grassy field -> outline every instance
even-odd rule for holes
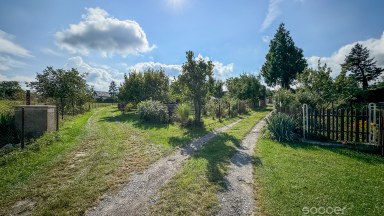
[[[218,191],[225,189],[224,177],[226,174],[230,159],[236,151],[235,147],[239,145],[241,141],[254,125],[267,114],[270,110],[263,111],[254,113],[252,116],[238,123],[225,132],[212,139],[201,151],[193,155],[183,166],[182,171],[178,174],[162,189],[159,201],[151,208],[151,215],[214,215],[218,210],[219,201],[217,198]]]
[[[220,122],[209,119],[205,119],[207,127],[203,128],[181,128],[177,125],[142,123],[133,112],[123,115],[114,107],[95,108],[90,112],[67,121],[59,132],[47,134],[30,145],[24,150],[16,150],[0,157],[0,215],[8,214],[29,213],[30,209],[34,215],[75,215],[82,214],[97,201],[102,194],[109,190],[115,190],[125,183],[132,172],[141,171],[157,159],[169,153],[177,147],[185,144],[215,128],[219,127],[238,118],[229,119],[224,122]]]
[[[357,152],[352,150],[336,148],[315,146],[308,144],[281,144],[268,139],[259,139],[255,151],[255,180],[256,184],[255,191],[259,208],[259,215],[331,215],[339,214],[346,215],[384,215],[384,158]]]

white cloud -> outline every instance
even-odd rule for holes
[[[121,83],[123,80],[123,73],[120,72],[116,69],[108,67],[109,66],[101,65],[89,64],[83,61],[82,57],[78,56],[69,58],[65,66],[67,69],[72,68],[77,68],[78,71],[84,73],[84,72],[88,73],[87,82],[90,85],[94,86],[96,91],[97,90],[104,91],[108,91],[108,88],[111,82],[111,81],[115,81],[117,83]]]
[[[319,57],[322,63],[326,63],[332,70],[332,76],[335,77],[340,73],[341,69],[340,63],[341,64],[344,62],[345,58],[350,52],[352,48],[356,43],[360,43],[365,47],[370,50],[370,57],[374,57],[377,62],[377,66],[384,67],[384,31],[379,39],[372,38],[364,41],[359,41],[349,44],[345,45],[328,57],[312,56],[307,58],[308,64],[310,67],[317,68],[317,64]]]
[[[262,36],[262,41],[265,43],[269,43],[271,39],[271,37],[266,35],[264,36]]]
[[[223,80],[229,77],[233,71],[234,65],[234,63],[232,63],[225,65],[221,62],[217,61],[212,61],[212,62],[214,65],[214,76],[218,79],[219,79]],[[200,54],[199,53],[196,59],[202,58],[203,59],[206,61],[208,61],[211,59],[208,57],[204,57]]]
[[[13,42],[13,36],[1,30],[0,31],[0,71],[4,71],[23,66],[26,64],[18,60],[14,58],[31,57],[33,57],[32,56],[28,50]]]
[[[44,48],[40,50],[42,51],[41,52],[48,55],[61,56],[62,56],[62,54],[56,51],[49,48]]]
[[[181,65],[171,64],[164,64],[157,62],[149,61],[151,62],[141,62],[129,67],[127,67],[127,70],[130,71],[142,72],[148,69],[158,69],[162,68],[168,76],[172,77],[175,76],[177,77],[181,72],[182,68],[181,69]]]
[[[132,20],[120,20],[113,17],[104,10],[100,8],[88,8],[86,14],[82,15],[82,20],[77,24],[71,24],[68,29],[56,33],[55,35],[58,46],[71,52],[76,53],[80,53],[85,55],[89,54],[90,50],[95,50],[100,52],[105,57],[114,53],[124,56],[131,54],[136,54],[148,52],[154,49],[155,45],[150,46],[145,33],[139,24]]]
[[[272,23],[280,14],[281,13],[279,7],[279,3],[283,0],[269,0],[269,2],[267,14],[262,24],[261,31],[263,31],[269,27]]]
[[[17,44],[16,44],[12,41],[14,37],[11,35],[1,30],[0,31],[0,53],[9,54],[16,56],[23,57],[30,57],[32,56],[28,50],[24,48]]]
[[[5,71],[10,69],[13,68],[21,67],[22,66],[26,64],[22,62],[14,59],[8,56],[4,56],[0,55],[0,71]]]

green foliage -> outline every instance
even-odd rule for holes
[[[213,88],[213,92],[212,93],[213,97],[218,98],[222,98],[224,96],[224,92],[223,88],[225,83],[221,80],[214,80]]]
[[[275,107],[294,108],[295,108],[301,105],[298,102],[296,96],[291,90],[283,89],[279,89],[279,90],[275,92],[274,97]]]
[[[151,122],[155,122],[166,123],[169,121],[169,118],[167,106],[163,104],[159,101],[149,100],[145,101],[143,101],[139,103],[137,111],[139,118],[145,121]]]
[[[77,69],[73,68],[71,70],[57,69],[56,70],[52,67],[47,67],[41,74],[37,73],[36,81],[28,83],[28,86],[35,90],[38,95],[47,100],[51,98],[55,100],[57,105],[60,107],[63,119],[63,117],[66,105],[70,105],[73,113],[76,107],[81,107],[87,102],[91,101],[93,92],[90,87],[86,84],[86,80],[87,74],[78,72]]]
[[[280,142],[291,142],[296,140],[297,138],[297,134],[295,134],[296,124],[293,118],[284,113],[278,112],[279,113],[274,113],[269,117],[268,117],[266,121],[267,123],[267,128],[270,133],[272,139],[278,140]]]
[[[188,102],[189,100],[187,93],[187,89],[186,86],[181,83],[180,80],[175,77],[174,77],[170,85],[169,100],[172,102],[181,103],[179,102],[185,103],[183,102]]]
[[[182,126],[184,126],[188,124],[189,120],[190,113],[191,113],[189,105],[185,103],[181,104],[180,104],[177,106],[176,113],[177,118],[180,122]]]
[[[125,112],[129,112],[133,110],[135,107],[133,103],[129,102],[125,105],[124,110]]]
[[[22,100],[23,100],[25,96],[23,91],[18,81],[0,81],[0,98],[3,99]]]
[[[14,122],[15,119],[13,114],[9,113],[0,113],[0,148],[4,145],[12,143],[16,143],[17,139],[17,131]]]
[[[112,81],[109,86],[109,93],[112,99],[115,100],[116,94],[117,96],[118,89],[116,83],[113,81]]]
[[[294,42],[290,35],[289,31],[286,30],[283,22],[279,27],[276,33],[270,43],[269,47],[269,51],[266,57],[266,61],[262,67],[261,73],[265,81],[269,86],[273,86],[280,85],[282,88],[289,89],[293,81],[296,80],[296,75],[302,72],[307,65],[307,63],[303,55],[302,49],[296,47]]]
[[[192,51],[188,51],[186,54],[187,61],[182,66],[182,73],[179,77],[180,82],[186,87],[188,96],[193,103],[194,109],[194,120],[196,124],[201,124],[201,114],[204,102],[208,92],[209,88],[213,82],[213,70],[214,66],[211,61],[205,61],[204,59],[200,58],[196,60]]]
[[[168,100],[169,84],[169,79],[165,73],[163,69],[157,70],[152,69],[148,69],[142,73],[138,73],[134,71],[124,76],[124,82],[121,86],[119,90],[118,97],[120,101],[129,102],[136,104],[142,101],[151,99],[160,101],[165,102]]]
[[[255,108],[259,99],[263,99],[265,98],[266,90],[265,86],[261,85],[260,82],[256,76],[252,75],[243,74],[239,76],[241,77],[236,77],[227,79],[226,83],[230,97],[235,98],[242,100],[250,100],[252,103]]]
[[[298,76],[299,83],[299,87],[297,92],[298,100],[301,104],[305,103],[309,105],[314,108],[322,109],[323,108],[327,108],[336,100],[335,87],[334,83],[332,79],[331,74],[332,70],[325,64],[321,66],[320,58],[318,62],[318,69],[306,68],[303,73]]]
[[[365,47],[358,43],[351,49],[349,55],[345,59],[342,65],[343,69],[351,72],[356,80],[362,84],[363,89],[368,89],[369,82],[374,80],[380,76],[384,70],[383,68],[376,67],[376,61],[372,58],[369,57],[369,50]]]

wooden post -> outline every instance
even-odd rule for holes
[[[340,112],[341,120],[341,130],[340,128],[341,132],[341,140],[344,141],[344,131],[345,133],[344,124],[345,117],[344,114],[344,109],[340,110],[341,114]]]
[[[25,143],[24,133],[25,121],[25,109],[23,106],[21,112],[21,148],[24,149]]]
[[[55,110],[56,112],[55,111],[56,117],[56,131],[60,130],[59,129],[59,111],[57,105]]]
[[[31,103],[30,94],[30,90],[27,90],[26,93],[26,105],[30,105]]]
[[[339,124],[338,126],[339,120],[339,110],[336,110],[336,135],[335,133],[336,137],[335,135],[335,141],[337,141],[339,136],[338,132],[339,134]]]
[[[330,140],[330,131],[331,133],[330,129],[331,131],[330,126],[330,111],[331,110],[327,109],[327,140]]]
[[[351,106],[350,117],[350,141],[353,141],[353,109]]]
[[[355,142],[359,142],[360,138],[359,140],[359,121],[358,112],[359,111],[355,110],[355,136],[356,134],[355,138]]]

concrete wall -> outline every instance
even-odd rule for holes
[[[16,128],[21,132],[22,120],[22,109],[24,106],[24,131],[25,137],[30,138],[36,138],[42,135],[47,131],[56,131],[56,111],[55,113],[56,106],[44,105],[24,105],[22,106],[17,106],[15,110],[15,120]]]

